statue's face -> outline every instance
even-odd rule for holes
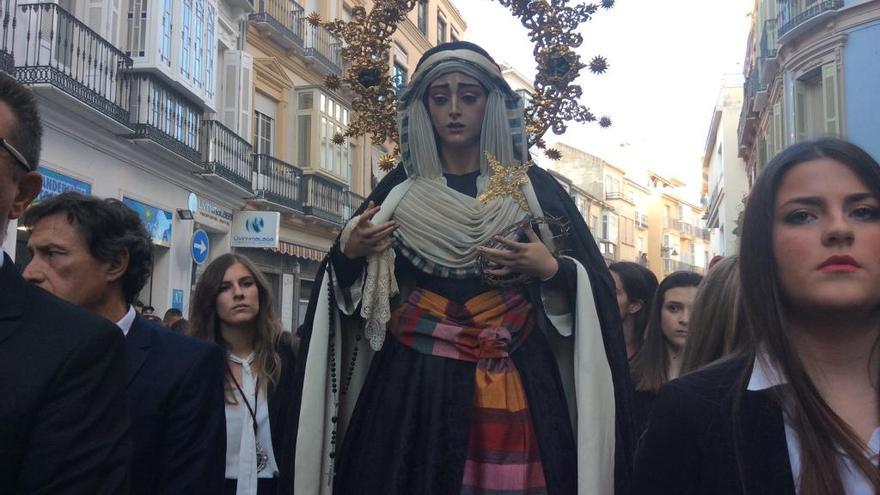
[[[474,78],[459,72],[455,72],[438,77],[429,85],[426,103],[430,114],[434,130],[443,146],[456,148],[463,147],[478,146],[486,107],[487,95],[482,85]]]

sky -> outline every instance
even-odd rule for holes
[[[753,0],[680,0],[672,3],[655,0],[617,0],[613,9],[600,11],[579,28],[585,42],[576,50],[585,64],[596,55],[607,57],[610,71],[597,76],[584,69],[578,82],[585,89],[581,102],[598,116],[607,115],[614,121],[612,128],[602,129],[596,124],[571,124],[565,136],[557,137],[548,131],[547,142],[559,140],[576,146],[627,170],[650,170],[685,181],[689,187],[683,193],[692,201],[699,201],[702,157],[712,115],[723,80],[741,81]],[[498,61],[512,66],[531,79],[535,73],[533,46],[527,37],[527,32],[505,7],[492,0],[453,0],[467,24],[465,39],[483,46]],[[587,0],[570,0],[571,5]]]

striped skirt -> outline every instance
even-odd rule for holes
[[[518,290],[496,290],[480,294],[461,305],[427,290],[417,289],[394,312],[389,327],[400,343],[425,354],[476,363],[474,407],[470,426],[461,494],[472,495],[545,494],[546,486],[539,450],[526,396],[520,376],[510,356],[535,327],[533,308]]]

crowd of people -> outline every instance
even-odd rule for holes
[[[0,258],[0,475],[0,493],[143,494],[755,494],[866,494],[879,492],[880,410],[878,345],[880,319],[880,164],[853,143],[830,138],[794,144],[771,160],[755,182],[743,218],[740,254],[715,261],[705,275],[680,270],[659,280],[640,263],[606,263],[571,199],[554,178],[538,167],[520,168],[529,160],[522,102],[487,52],[468,42],[454,42],[427,51],[400,100],[402,163],[383,180],[344,228],[321,267],[303,324],[294,335],[283,331],[268,282],[250,259],[232,252],[210,261],[193,290],[188,315],[169,309],[160,321],[151,307],[135,308],[152,266],[150,238],[137,214],[117,200],[67,193],[29,205],[40,190],[39,159],[41,128],[33,95],[12,78],[0,77],[0,236],[11,218],[28,227],[30,260],[20,274],[7,254]]]

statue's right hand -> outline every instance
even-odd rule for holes
[[[389,221],[376,225],[372,223],[373,216],[381,209],[371,201],[366,209],[359,217],[357,224],[350,235],[343,252],[346,257],[353,259],[381,253],[390,248],[393,242],[392,234],[399,226],[395,221]]]

